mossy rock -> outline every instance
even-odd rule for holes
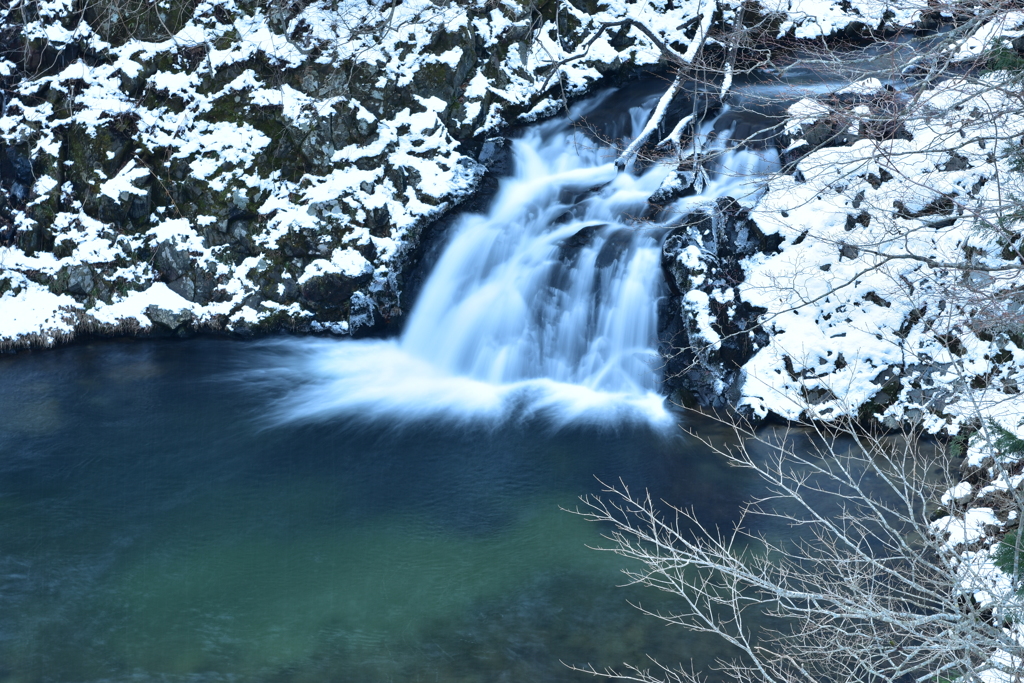
[[[154,41],[166,40],[179,31],[193,15],[198,0],[161,0],[155,3],[148,0],[99,0],[86,6],[86,20],[99,32],[103,39],[116,46],[131,40]]]
[[[315,315],[316,319],[322,322],[348,320],[351,308],[351,297],[359,289],[368,285],[372,279],[369,274],[353,278],[334,273],[330,273],[322,276],[311,278],[300,285],[300,304]]]

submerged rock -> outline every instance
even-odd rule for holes
[[[511,140],[504,137],[493,137],[485,141],[478,156],[478,161],[486,167],[489,172],[499,176],[509,175],[513,170],[513,161]]]

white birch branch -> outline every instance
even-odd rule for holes
[[[643,130],[633,140],[619,156],[614,163],[619,170],[624,169],[629,159],[633,157],[657,128],[663,118],[669,104],[681,88],[683,81],[683,72],[679,71],[672,85],[662,96]]]

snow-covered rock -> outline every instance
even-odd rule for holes
[[[104,307],[132,308],[135,323],[124,330],[146,330],[153,322],[135,302],[160,282],[192,305],[195,327],[244,331],[284,326],[349,331],[402,312],[401,279],[423,226],[471,194],[485,172],[459,141],[485,135],[511,121],[530,120],[557,110],[563,97],[581,93],[605,72],[629,64],[656,64],[659,54],[641,33],[614,48],[606,35],[594,42],[588,55],[561,68],[561,82],[546,79],[551,64],[571,54],[599,21],[623,16],[627,5],[613,3],[592,16],[577,9],[571,32],[560,31],[552,20],[538,25],[529,6],[475,2],[442,5],[423,0],[399,3],[315,2],[261,9],[235,0],[209,0],[171,21],[158,4],[138,15],[133,32],[75,13],[68,4],[54,0],[25,15],[17,2],[0,11],[0,24],[31,46],[22,63],[2,62],[5,96],[0,128],[3,182],[0,198],[0,282],[4,282],[0,317],[20,321],[4,327],[0,346],[36,345],[108,328],[100,321]],[[37,48],[73,55],[62,68],[42,74],[29,68]],[[648,10],[662,32],[692,16],[696,5]],[[78,314],[53,334],[56,299],[44,305],[43,289]]]
[[[107,11],[83,15],[61,0],[40,0],[28,14],[16,0],[0,11],[0,30],[28,46],[19,62],[0,60],[5,95],[0,130],[4,174],[0,196],[0,282],[5,282],[0,317],[17,315],[22,322],[0,337],[0,346],[20,346],[54,338],[47,306],[38,307],[23,279],[75,303],[63,303],[84,314],[58,337],[108,329],[93,323],[102,308],[117,305],[162,283],[192,304],[196,327],[240,330],[281,327],[347,331],[403,312],[402,279],[423,227],[471,194],[485,172],[462,142],[482,139],[507,124],[548,116],[611,70],[659,64],[662,53],[637,25],[620,24],[590,40],[601,25],[629,18],[690,55],[691,27],[712,28],[713,13],[699,0],[534,5],[476,0],[459,3],[315,0],[291,5],[254,6],[241,0],[204,0],[187,13],[168,12],[157,2],[126,23],[100,21]],[[871,3],[817,0],[763,8],[781,16],[780,33],[817,38],[856,24],[871,27],[916,20]],[[42,72],[31,68],[43,51],[62,55],[57,69]],[[726,24],[734,18],[740,1],[719,2]],[[28,310],[41,311],[35,325],[27,323]],[[172,241],[161,234],[169,224],[177,231]],[[141,310],[135,328],[149,326]]]
[[[777,176],[750,216],[761,232],[780,238],[778,254],[757,254],[745,260],[741,299],[766,311],[761,318],[770,342],[746,363],[742,403],[761,416],[771,412],[787,418],[874,414],[891,425],[911,419],[934,431],[948,428],[952,434],[981,415],[1012,427],[1024,412],[1017,387],[1024,378],[1024,351],[1010,321],[1018,319],[1012,290],[1021,258],[1011,244],[1020,229],[1005,209],[1002,230],[987,228],[987,219],[1024,180],[1012,159],[1024,129],[1024,117],[998,86],[1004,74],[994,73],[979,79],[946,82],[922,93],[913,113],[900,121],[902,131],[880,142],[865,135],[847,145],[823,146],[798,158],[788,175]],[[808,407],[807,395],[832,396]],[[948,266],[942,264],[976,264],[978,271]],[[806,121],[805,107],[796,112],[797,126]]]

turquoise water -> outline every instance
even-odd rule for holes
[[[665,663],[706,663],[721,647],[643,616],[626,602],[671,606],[662,594],[618,586],[622,559],[586,548],[601,543],[601,528],[559,509],[574,506],[579,495],[600,491],[595,477],[618,479],[682,506],[695,505],[710,522],[727,523],[755,484],[723,465],[688,436],[634,424],[551,428],[540,420],[478,424],[433,418],[399,424],[342,413],[307,424],[269,426],[267,416],[290,389],[286,380],[253,384],[242,371],[272,360],[265,344],[194,339],[186,342],[98,343],[0,359],[0,682],[61,681],[516,681],[529,682],[594,680],[562,663],[615,666],[653,656]]]

